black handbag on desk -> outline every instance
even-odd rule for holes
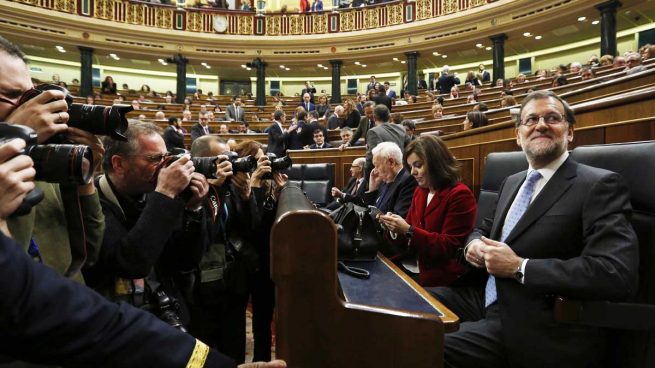
[[[373,217],[369,208],[362,207],[351,203],[346,203],[332,212],[330,216],[337,225],[338,253],[338,260],[344,261],[371,261],[375,259],[382,240],[381,231],[381,227]]]

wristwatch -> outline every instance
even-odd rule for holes
[[[406,233],[405,232],[405,237],[409,239],[413,238],[414,234],[414,227],[415,226],[411,225],[410,226]]]
[[[521,262],[518,266],[513,276],[516,281],[522,284],[523,284],[524,274],[521,270],[521,267],[523,262]]]

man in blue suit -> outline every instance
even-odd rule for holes
[[[390,83],[387,81],[384,82],[384,87],[386,94],[389,98],[393,100],[394,99],[397,97],[396,92],[392,89],[390,89]]]
[[[304,93],[303,98],[303,102],[299,105],[302,106],[305,110],[307,112],[314,111],[316,110],[315,106],[311,101],[311,95],[308,93]]]

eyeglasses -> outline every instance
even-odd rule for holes
[[[161,154],[147,155],[127,155],[130,157],[138,157],[142,158],[150,163],[154,164],[158,164],[162,162],[163,160],[169,156],[169,153],[159,153]]]
[[[542,118],[547,125],[556,125],[561,123],[565,121],[565,119],[560,113],[552,112],[554,113],[549,113],[543,116],[535,115],[529,115],[519,124],[529,127],[533,126],[539,123]]]
[[[24,102],[25,102],[27,98],[26,96],[28,96],[32,94],[38,94],[41,92],[33,88],[31,88],[26,90],[19,95],[12,99],[10,99],[4,96],[0,95],[0,102],[8,103],[9,104],[15,107],[19,106],[20,105]],[[29,96],[32,97],[34,96]]]

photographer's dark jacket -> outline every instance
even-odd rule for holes
[[[136,201],[117,193],[107,176],[100,176],[95,183],[100,195],[100,199],[106,221],[106,231],[98,262],[94,268],[84,271],[89,285],[110,299],[139,303],[125,296],[125,287],[134,286],[130,281],[135,279],[152,278],[151,272],[154,266],[156,279],[170,296],[177,296],[183,285],[175,285],[174,278],[181,272],[190,270],[199,262],[205,241],[203,211],[196,214],[190,214],[185,211],[185,202],[179,198],[173,199],[154,191],[145,195],[142,201]]]
[[[259,226],[258,208],[254,193],[251,193],[249,200],[242,200],[236,189],[229,183],[220,188],[210,186],[209,192],[203,203],[203,207],[205,214],[205,228],[207,232],[204,247],[205,251],[202,259],[195,268],[196,272],[194,287],[196,293],[189,299],[205,299],[196,301],[203,303],[212,303],[206,298],[220,297],[217,292],[227,289],[231,292],[245,295],[247,291],[247,273],[254,273],[258,266],[258,255],[252,243],[252,234]],[[238,269],[229,269],[235,265]],[[233,273],[243,273],[243,275],[237,275]],[[207,278],[216,283],[208,282]],[[214,294],[208,295],[208,290]]]
[[[33,362],[81,367],[147,367],[170,368],[188,367],[229,368],[235,367],[234,362],[193,337],[169,326],[148,313],[136,309],[124,303],[111,303],[87,288],[57,275],[50,269],[34,262],[18,248],[17,244],[0,232],[0,278],[12,281],[0,283],[0,355]]]

